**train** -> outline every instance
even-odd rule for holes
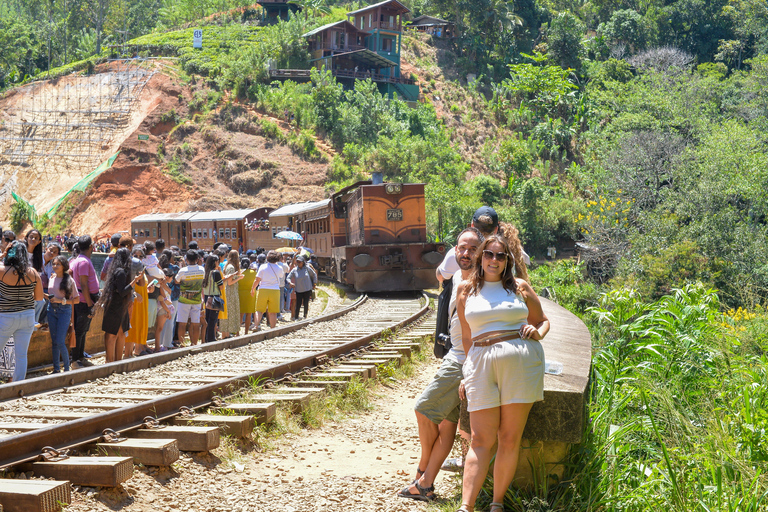
[[[446,248],[442,243],[429,242],[427,238],[424,183],[386,183],[374,174],[374,180],[357,182],[320,201],[289,204],[276,209],[266,208],[209,212],[158,213],[142,215],[131,220],[131,231],[138,242],[164,238],[167,245],[176,245],[184,250],[194,240],[200,248],[210,250],[218,240],[242,251],[259,248],[278,249],[291,243],[276,236],[282,231],[292,231],[300,234],[303,240],[292,244],[308,248],[316,255],[322,272],[335,281],[350,286],[359,292],[375,292],[420,290],[438,287],[435,270],[444,257]]]

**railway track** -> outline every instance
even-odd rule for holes
[[[218,446],[221,431],[233,436],[248,437],[256,423],[268,423],[274,418],[277,405],[284,404],[299,413],[314,394],[322,394],[330,387],[345,387],[351,377],[365,379],[375,376],[379,365],[396,364],[420,346],[413,341],[432,332],[431,322],[417,327],[430,313],[424,296],[396,298],[370,298],[364,295],[352,304],[322,316],[269,331],[81,370],[0,386],[0,469],[26,471],[55,480],[0,480],[0,503],[5,511],[21,510],[28,512],[59,510],[57,503],[70,503],[70,484],[92,486],[116,486],[130,478],[134,462],[150,466],[166,466],[178,459],[180,451],[209,451]],[[67,449],[85,453],[89,451],[108,456],[66,457]],[[382,334],[398,332],[407,327],[412,330],[380,344]]]

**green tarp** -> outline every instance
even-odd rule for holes
[[[46,212],[48,218],[51,218],[58,208],[73,191],[85,191],[88,185],[97,177],[102,173],[110,168],[119,154],[119,151],[100,165],[93,171],[88,174],[84,177],[76,184],[61,198]]]

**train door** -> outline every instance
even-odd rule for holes
[[[181,247],[186,250],[188,246],[187,241],[187,223],[185,222],[181,222],[181,236],[180,234]]]

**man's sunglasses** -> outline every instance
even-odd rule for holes
[[[507,254],[504,252],[500,252],[494,253],[493,251],[489,250],[483,250],[483,255],[484,259],[494,259],[494,258],[499,261],[505,261],[507,258]]]

